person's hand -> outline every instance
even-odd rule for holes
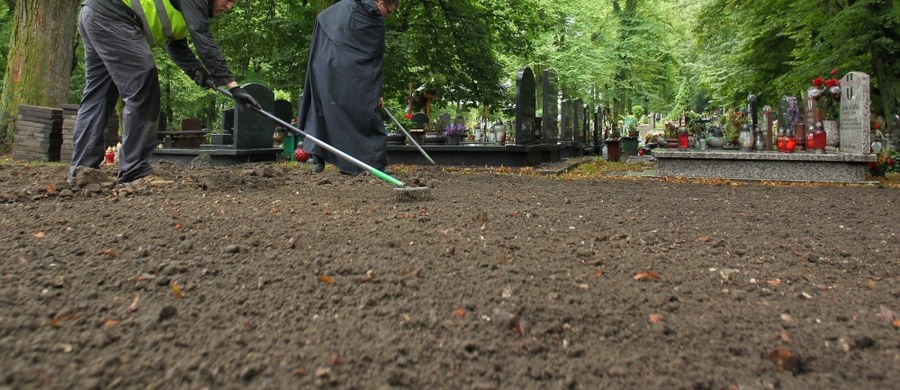
[[[210,76],[208,72],[203,68],[198,68],[194,70],[192,77],[194,82],[200,87],[205,89],[210,88]]]
[[[239,103],[248,105],[261,110],[261,105],[245,90],[239,86],[237,86],[230,89],[230,92],[234,100]]]

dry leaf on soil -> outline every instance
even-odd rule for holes
[[[466,309],[462,308],[457,308],[457,309],[453,311],[453,315],[458,318],[466,317],[467,313]]]
[[[174,294],[177,298],[182,299],[184,298],[184,295],[177,281],[173,281],[171,285],[171,289]]]
[[[658,273],[651,271],[645,271],[647,272],[642,272],[637,274],[634,276],[634,280],[638,281],[647,280],[656,280],[660,279],[660,275]]]
[[[130,312],[134,312],[138,310],[139,309],[139,305],[140,295],[136,295],[133,301],[129,307],[128,306],[128,311]]]
[[[649,317],[650,322],[654,324],[658,323],[661,319],[661,317],[659,314],[653,313],[655,314],[650,314]]]
[[[35,238],[43,238],[45,237],[45,233],[42,231],[36,231],[32,233],[32,236]]]
[[[116,258],[118,255],[117,251],[111,249],[107,249],[99,252],[99,254],[104,255],[111,258]]]
[[[331,277],[323,275],[318,276],[318,280],[322,283],[329,284],[333,284],[335,281],[335,279]]]

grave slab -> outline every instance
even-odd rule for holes
[[[744,152],[732,150],[693,150],[683,151],[672,149],[654,149],[651,154],[657,158],[658,176],[701,178],[717,178],[749,180],[800,181],[825,182],[864,182],[869,162],[875,161],[875,155],[869,154],[827,153],[823,154],[807,153],[782,153],[771,151]]]

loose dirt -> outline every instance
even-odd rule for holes
[[[431,186],[433,201],[398,203],[391,187],[369,176],[349,177],[330,170],[318,175],[285,165],[197,166],[159,165],[157,174],[175,183],[161,186],[90,185],[73,191],[64,181],[66,166],[0,163],[0,388],[437,388],[460,389],[543,388],[587,389],[616,388],[761,389],[831,388],[888,389],[900,382],[899,190],[868,186],[818,186],[599,177],[578,180],[505,172],[396,169],[398,178]]]

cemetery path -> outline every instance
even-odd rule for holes
[[[900,333],[899,327],[900,191],[870,187],[727,185],[640,179],[563,180],[558,178],[476,172],[403,171],[397,174],[403,181],[418,177],[433,186],[434,201],[396,204],[391,188],[370,177],[347,177],[330,170],[318,175],[280,165],[217,167],[160,166],[156,172],[176,183],[162,187],[66,189],[64,167],[0,163],[0,259],[0,388],[309,388],[315,386],[345,388],[743,388],[890,388],[900,382]]]

